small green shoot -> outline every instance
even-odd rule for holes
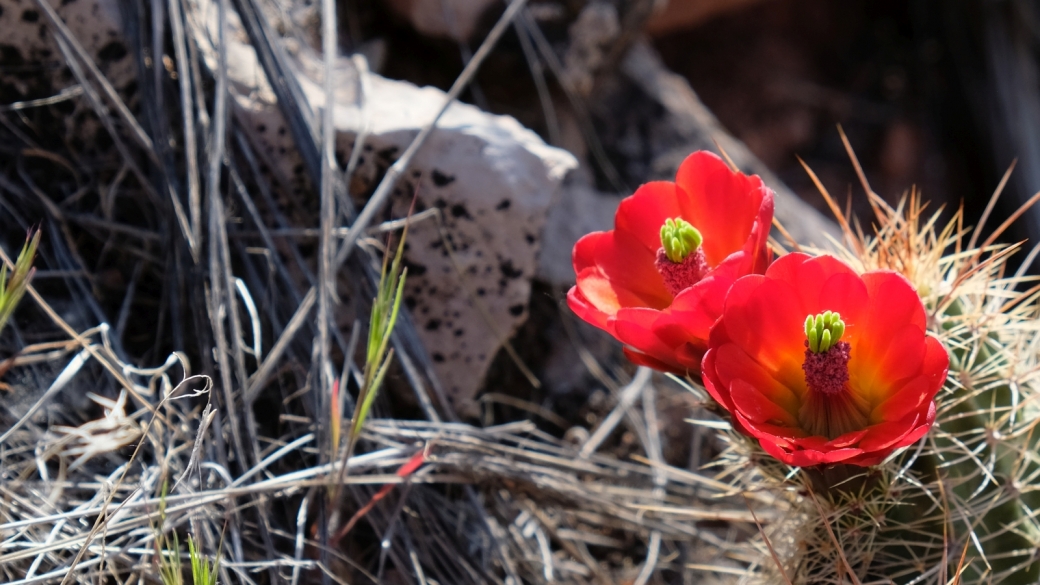
[[[219,566],[219,556],[214,559],[212,563],[202,553],[199,546],[191,535],[189,535],[188,542],[192,576],[194,585],[216,585]]]
[[[408,227],[406,223],[396,250],[393,260],[389,263],[389,256],[384,256],[379,287],[372,307],[362,385],[348,431],[348,454],[352,451],[375,398],[381,386],[393,357],[393,349],[389,348],[390,338],[400,310],[407,273],[407,269],[401,265]]]
[[[159,565],[159,576],[163,585],[184,585],[183,568],[180,554],[179,539],[176,531],[171,531],[169,535],[162,531],[166,518],[166,502],[168,483],[164,481],[160,495],[159,506],[159,524],[153,527],[156,536],[155,543]],[[217,578],[219,566],[219,556],[211,562],[208,558],[204,556],[199,545],[193,536],[189,534],[188,545],[192,579],[192,585],[217,585]]]
[[[168,482],[164,481],[162,487],[159,500],[159,521],[157,525],[152,525],[155,536],[156,557],[159,564],[159,575],[163,585],[184,585],[178,537],[175,530],[168,535],[162,530],[166,519],[166,500],[168,488]]]
[[[342,463],[335,486],[330,486],[330,504],[333,508],[339,500],[348,462],[354,450],[362,428],[391,364],[394,351],[389,346],[392,332],[399,315],[408,268],[403,266],[403,253],[409,225],[406,221],[392,261],[387,253],[383,259],[380,281],[371,312],[362,383],[346,437],[346,448],[342,455]],[[331,409],[332,449],[338,452],[340,431],[339,392],[344,391],[341,386],[347,380],[340,380],[333,384],[332,397],[335,406]]]
[[[41,230],[29,231],[26,242],[16,260],[14,270],[9,277],[7,265],[0,269],[0,331],[4,327],[27,290],[29,284],[35,272],[35,268],[32,266],[40,240]]]

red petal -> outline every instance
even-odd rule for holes
[[[760,444],[769,454],[786,463],[793,466],[807,467],[824,464],[831,464],[843,462],[851,462],[854,458],[863,454],[863,450],[852,448],[839,449],[825,452],[805,449],[797,449],[789,451],[782,449],[778,446],[760,438]]]
[[[707,340],[712,326],[716,323],[722,314],[727,293],[735,280],[728,276],[712,272],[705,278],[693,286],[681,292],[675,299],[666,312],[671,320],[682,323],[685,331],[699,339]]]
[[[869,298],[866,286],[858,275],[850,273],[838,273],[829,276],[819,288],[819,303],[814,309],[816,314],[829,310],[839,313],[847,328],[846,333],[850,342],[854,339],[858,329],[857,323],[861,321],[864,310]]]
[[[717,321],[725,293],[730,283],[726,279],[715,276],[710,276],[681,293],[669,307],[661,311],[643,308],[621,308],[610,323],[611,330],[620,341],[630,346],[639,353],[646,354],[659,362],[670,364],[669,371],[699,371],[701,360],[706,349],[711,326]]]
[[[864,467],[870,467],[878,464],[886,458],[888,454],[879,454],[866,452],[856,457],[851,458],[842,462],[845,464],[856,465]]]
[[[887,351],[890,342],[900,330],[909,325],[916,325],[922,333],[926,330],[926,317],[920,298],[910,283],[900,274],[889,271],[871,271],[862,276],[869,293],[870,301],[865,310],[858,333],[860,338],[856,347],[856,352],[869,361],[874,362],[881,359]]]
[[[891,446],[893,450],[909,446],[915,443],[925,436],[932,426],[935,418],[935,406],[932,402],[923,422],[895,444]]]
[[[702,232],[704,239],[704,252],[709,265],[715,266],[732,253],[742,249],[747,241],[761,210],[766,191],[761,180],[758,176],[748,176],[730,169],[718,156],[706,151],[699,151],[688,156],[677,170],[676,183],[684,195],[680,200],[684,212],[683,216]]]
[[[675,353],[677,361],[687,369],[690,373],[699,375],[702,360],[706,350],[706,346],[702,342],[694,343],[687,342],[678,347]]]
[[[739,380],[752,386],[766,398],[787,412],[791,418],[790,424],[798,424],[795,422],[800,402],[799,397],[793,393],[791,389],[778,382],[759,364],[750,357],[737,345],[730,343],[718,347],[715,353],[714,370],[720,382],[730,388],[732,393],[733,384]]]
[[[756,387],[741,379],[736,379],[729,385],[730,395],[736,408],[745,418],[754,423],[766,423],[781,426],[797,426],[797,420],[792,414],[768,398]],[[721,361],[723,356],[719,355],[716,359]]]
[[[933,400],[940,387],[926,377],[922,376],[914,378],[896,392],[887,400],[876,407],[871,414],[871,420],[888,421],[900,420],[916,411],[925,410],[925,404]]]
[[[733,402],[729,394],[728,386],[722,383],[718,378],[715,368],[715,349],[709,349],[705,354],[702,363],[702,382],[706,390],[723,408],[730,412],[734,411]]]
[[[932,380],[936,385],[937,391],[944,384],[947,377],[949,364],[949,355],[946,349],[939,340],[931,336],[927,336],[925,340],[925,356],[922,362],[921,374]]]
[[[831,256],[810,257],[804,254],[789,254],[771,264],[766,273],[768,277],[784,281],[793,286],[804,313],[800,316],[803,323],[806,315],[815,314],[828,310],[839,312],[848,326],[855,323],[868,299],[867,288],[855,271],[845,263]]]
[[[691,369],[679,366],[678,364],[662,361],[628,347],[623,347],[624,356],[637,365],[648,367],[652,369],[664,372],[670,372],[679,375],[696,375],[698,371],[696,368]]]
[[[747,418],[740,410],[733,412],[733,419],[739,422],[745,430],[745,434],[761,440],[766,440],[781,447],[788,448],[794,448],[796,442],[804,438],[806,434],[796,427],[768,424],[770,423],[756,423]]]
[[[848,447],[857,443],[868,433],[867,429],[858,431],[850,432],[836,438],[826,443],[826,447],[831,448],[839,448]]]
[[[823,451],[818,451],[806,449],[795,451],[791,454],[791,460],[793,465],[805,467],[816,465],[841,463],[846,462],[855,457],[863,454],[863,450],[855,448],[845,448],[833,450]]]
[[[645,308],[627,308],[619,310],[611,322],[611,327],[618,340],[643,352],[650,353],[657,353],[670,351],[671,347],[665,344],[653,331],[654,324],[661,315],[661,311]]]
[[[919,426],[923,413],[913,413],[903,419],[872,425],[868,430],[868,434],[860,443],[860,447],[867,451],[875,452],[884,451],[889,453],[895,449],[894,445],[899,443]]]
[[[607,322],[609,315],[592,304],[588,300],[576,286],[570,289],[567,295],[567,301],[570,308],[576,315],[588,323],[606,331],[609,331]]]
[[[683,322],[666,312],[643,308],[625,308],[618,311],[615,317],[609,321],[609,328],[618,340],[630,346],[639,353],[648,355],[659,362],[670,364],[668,371],[683,372],[687,371],[698,372],[703,354],[706,347],[706,340],[698,337],[696,333],[688,330]]]
[[[857,343],[852,350],[849,366],[851,386],[875,407],[890,398],[912,378],[920,372],[926,349],[924,332],[915,325],[907,325],[886,340],[886,345],[881,356],[875,353],[880,350],[874,340],[860,336]]]
[[[577,242],[573,255],[576,273],[580,276],[586,267],[594,267],[610,282],[612,287],[617,293],[621,306],[644,306],[663,308],[671,302],[672,297],[665,288],[663,281],[654,264],[657,251],[649,252],[637,241],[629,235],[616,232],[596,232],[587,235]]]
[[[666,219],[682,217],[691,223],[700,230],[700,225],[691,217],[684,214],[679,202],[680,194],[672,182],[659,181],[647,183],[639,187],[633,195],[622,200],[615,215],[615,227],[618,232],[623,232],[635,239],[648,251],[654,253],[661,247],[660,230]]]
[[[804,352],[804,321],[806,313],[798,299],[793,287],[786,282],[755,276],[740,278],[731,288],[728,294],[723,319],[728,337],[757,361],[779,381],[800,395],[804,390],[804,377],[801,368]]]

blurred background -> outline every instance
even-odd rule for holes
[[[966,225],[975,226],[1004,174],[1017,159],[1018,163],[982,232],[985,237],[1040,189],[1040,79],[1037,65],[1040,17],[1035,4],[1023,1],[728,0],[614,1],[535,1],[529,6],[530,27],[507,32],[461,98],[486,111],[513,116],[548,142],[575,154],[580,166],[562,186],[561,198],[585,202],[567,210],[568,222],[587,226],[584,231],[610,228],[611,206],[645,180],[672,178],[678,162],[692,149],[725,147],[745,170],[762,173],[781,194],[777,215],[800,240],[821,244],[819,218],[832,216],[800,159],[816,173],[827,190],[869,230],[872,212],[837,128],[843,128],[874,190],[893,206],[914,190],[946,221],[963,205]],[[505,7],[499,1],[390,0],[343,5],[342,45],[369,57],[370,67],[388,77],[448,89]],[[534,319],[521,329],[528,360],[543,364],[538,348],[550,347],[560,293],[569,275],[569,246],[583,230],[555,240],[547,233],[541,261],[541,282],[552,285],[532,297]],[[1026,241],[1026,251],[1040,240],[1040,208],[1032,208],[1002,236],[1001,241]],[[549,374],[549,387],[566,383]],[[509,361],[503,357],[495,363],[510,371]],[[581,198],[588,188],[598,197]],[[1010,262],[1016,268],[1024,252]]]
[[[532,2],[531,11],[573,75],[606,155],[629,189],[644,180],[654,163],[636,146],[652,128],[638,121],[654,114],[631,110],[637,102],[615,78],[626,47],[643,35],[667,69],[682,76],[724,127],[806,202],[823,211],[822,198],[797,160],[802,158],[840,200],[851,191],[853,212],[867,219],[869,209],[836,128],[842,125],[875,190],[893,204],[914,187],[934,204],[955,208],[963,202],[969,219],[978,217],[1004,172],[1016,158],[1020,162],[996,211],[992,228],[1040,188],[1040,93],[1036,62],[1040,25],[1035,4],[1020,0],[945,2],[938,0],[721,0],[619,1],[607,2]],[[344,45],[378,54],[372,65],[389,77],[447,88],[504,6],[498,2],[452,2],[448,0],[390,0],[345,5]],[[491,111],[513,115],[548,140],[555,139],[593,169],[597,164],[573,129],[568,113],[546,119],[518,37],[508,34],[462,99]],[[443,5],[447,22],[453,6],[485,4],[488,10],[471,25],[445,26],[420,5]],[[1034,210],[1013,228],[1009,238],[1035,238],[1040,228],[1040,210]],[[554,102],[567,102],[559,83],[546,73]],[[614,184],[597,174],[597,187],[610,192]]]

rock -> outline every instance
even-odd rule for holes
[[[0,93],[4,98],[27,99],[50,97],[39,93],[64,89],[76,83],[66,66],[55,40],[49,20],[34,2],[5,2],[0,7]],[[50,0],[51,4],[79,43],[117,89],[122,89],[137,77],[134,62],[122,34],[122,21],[119,4],[113,0],[81,0],[74,2]]]
[[[55,40],[56,33],[46,15],[34,1],[0,2],[0,104],[55,97],[63,93],[74,99],[75,112],[65,114],[63,133],[76,146],[78,154],[99,157],[117,154],[111,149],[97,150],[98,137],[107,133],[95,116],[80,113],[92,110],[88,101],[78,96],[77,82],[69,68]],[[135,61],[122,33],[122,20],[119,2],[115,0],[79,0],[75,2],[48,0],[73,36],[125,101],[132,103],[136,90],[137,73]],[[88,79],[96,85],[96,80],[87,72]]]
[[[621,200],[621,195],[600,192],[584,182],[572,180],[565,185],[557,203],[550,210],[543,234],[542,252],[539,257],[538,276],[543,279],[558,286],[573,284],[575,277],[571,256],[574,245],[583,236],[594,231],[601,231],[613,229],[615,211]]]
[[[499,0],[386,0],[387,5],[396,13],[407,20],[417,31],[427,36],[452,39],[461,42],[466,42],[472,39],[483,16],[494,6],[503,6]]]
[[[405,216],[414,191],[418,194],[418,209],[438,208],[440,219],[416,223],[409,230],[406,257],[409,269],[405,299],[443,387],[457,409],[467,411],[495,354],[525,319],[546,213],[562,179],[577,163],[569,153],[549,146],[511,117],[491,115],[469,105],[455,103],[449,108],[424,147],[418,153],[393,196],[393,217]],[[386,169],[444,104],[445,93],[359,71],[349,59],[338,59],[336,71],[335,104],[336,151],[342,165],[349,157],[358,131],[364,127],[368,133],[358,167],[350,186],[352,195],[360,197],[371,192]],[[230,17],[228,72],[234,100],[234,112],[271,171],[311,209],[318,196],[304,179],[302,165],[253,49],[245,40],[236,16]],[[291,53],[299,82],[313,112],[320,112],[324,104],[322,65],[318,57],[305,48]],[[200,20],[196,36],[210,66],[215,66],[213,47],[205,44],[214,37],[215,22]],[[191,1],[194,16],[214,14],[206,0]],[[364,107],[359,107],[359,74],[364,76]]]

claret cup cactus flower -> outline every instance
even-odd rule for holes
[[[572,255],[578,283],[568,292],[568,304],[580,318],[608,332],[626,345],[626,355],[638,364],[681,374],[698,374],[711,326],[721,313],[726,292],[738,277],[764,271],[772,256],[766,244],[773,213],[773,194],[759,178],[731,170],[717,155],[702,151],[688,156],[678,170],[675,182],[654,182],[645,184],[618,206],[613,231],[590,233],[577,242]]]
[[[950,358],[940,342],[926,333],[926,312],[916,292],[904,277],[892,271],[873,271],[860,275],[836,258],[792,253],[777,260],[764,274],[742,277],[729,289],[721,319],[713,326],[702,369],[705,388],[733,417],[733,426],[757,439],[765,451],[788,464],[798,466],[845,463],[867,466],[877,464],[894,450],[914,443],[928,431],[936,417],[934,398],[945,380]]]
[[[749,582],[826,583],[980,583],[1034,584],[1040,582],[1040,430],[1040,345],[1037,341],[1040,288],[1026,272],[1035,250],[1016,273],[1005,262],[1019,246],[994,243],[1009,221],[976,247],[981,227],[966,227],[962,208],[940,227],[941,209],[928,216],[916,191],[894,207],[863,184],[875,212],[869,229],[856,229],[841,215],[843,240],[830,249],[807,248],[773,259],[766,242],[774,198],[760,180],[731,170],[713,155],[696,152],[685,161],[674,182],[646,184],[618,207],[613,231],[587,235],[574,248],[577,283],[567,298],[577,315],[617,337],[635,363],[687,377],[690,391],[716,406],[732,427],[719,436],[721,449],[712,465],[737,493],[770,492],[781,513],[741,550],[750,553]],[[836,213],[841,210],[821,185],[821,192]]]

